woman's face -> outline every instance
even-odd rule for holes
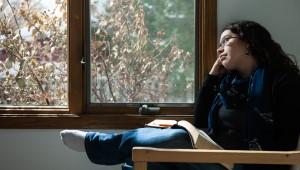
[[[242,68],[250,63],[247,63],[250,57],[248,54],[248,44],[240,39],[239,35],[233,33],[229,30],[225,30],[221,35],[220,40],[220,46],[217,50],[218,56],[223,66],[228,70],[237,70],[244,69]]]

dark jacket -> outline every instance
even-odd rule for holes
[[[273,129],[273,133],[271,137],[272,142],[264,146],[263,150],[294,150],[297,146],[300,129],[300,100],[298,99],[300,96],[300,75],[292,72],[278,72],[271,76],[271,82],[268,88],[272,89],[271,90],[271,107],[273,115],[274,124]],[[195,106],[194,125],[198,128],[204,129],[208,128],[208,119],[210,110],[212,105],[214,105],[215,97],[219,91],[219,87],[221,80],[217,76],[208,75],[204,82],[202,87],[199,92],[197,97],[197,101]],[[271,169],[275,170],[284,169],[290,169],[286,166],[278,166],[274,167],[256,166],[254,167],[248,166],[241,169],[249,169],[253,170],[262,169]],[[262,126],[257,128],[263,128]]]

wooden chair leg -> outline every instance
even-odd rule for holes
[[[138,161],[134,162],[134,170],[147,170],[147,162],[143,162]]]

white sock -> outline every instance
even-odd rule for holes
[[[85,143],[84,145],[85,137],[87,132],[82,131],[78,130],[64,130],[60,132],[61,139],[64,144],[65,145],[71,149],[80,152],[85,152]]]

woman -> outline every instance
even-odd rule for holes
[[[209,136],[225,149],[278,150],[292,150],[296,149],[300,129],[297,125],[299,121],[300,107],[296,99],[300,94],[300,85],[299,70],[297,66],[271,37],[270,33],[263,27],[254,21],[239,21],[225,26],[220,37],[220,46],[217,50],[218,57],[210,71],[201,89],[196,102],[194,125],[198,128],[205,129]],[[185,130],[175,127],[166,129],[146,128],[141,128],[117,134],[111,134],[66,130],[61,132],[62,140],[68,147],[80,151],[85,151],[92,162],[100,164],[112,164],[125,163],[123,170],[132,165],[131,158],[131,150],[133,146],[146,146],[170,148],[192,148],[188,134]],[[173,169],[224,170],[225,168],[218,164],[151,164],[149,168],[158,169]],[[236,165],[234,169],[253,170],[263,169],[282,170],[288,170],[290,166],[250,165]]]

